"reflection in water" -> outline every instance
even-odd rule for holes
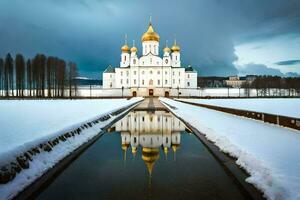
[[[131,112],[125,117],[119,121],[115,125],[115,130],[121,133],[121,142],[122,148],[124,152],[124,161],[126,161],[127,150],[131,147],[131,153],[135,156],[140,146],[142,153],[142,158],[146,165],[150,176],[152,175],[153,168],[155,163],[159,157],[159,152],[161,148],[164,152],[166,160],[167,158],[167,154],[172,147],[174,157],[172,158],[176,161],[176,152],[179,147],[181,137],[180,132],[185,130],[185,125],[177,118],[169,112],[161,111],[150,112],[144,111],[138,111],[134,112]]]
[[[143,111],[138,111],[130,113],[111,127],[111,134],[105,134],[85,151],[60,174],[37,198],[41,200],[64,199],[80,200],[83,199],[106,199],[157,200],[162,199],[166,200],[183,199],[244,199],[242,194],[224,170],[195,135],[189,134],[184,124],[170,113],[163,111],[157,111],[154,113]]]

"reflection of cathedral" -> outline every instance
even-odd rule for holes
[[[138,111],[136,112],[132,112],[122,119],[115,124],[116,131],[120,132],[121,136],[122,148],[126,153],[128,148],[131,146],[132,155],[136,155],[139,146],[141,146],[142,152],[142,158],[146,164],[150,175],[151,175],[153,167],[155,162],[159,157],[159,148],[162,148],[167,157],[169,149],[172,148],[175,156],[176,151],[179,146],[181,137],[180,136],[180,132],[185,130],[185,125],[178,119],[171,114],[164,111],[155,111],[155,113],[150,113],[146,111]]]

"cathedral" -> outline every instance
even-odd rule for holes
[[[103,73],[103,89],[119,89],[129,91],[130,96],[169,96],[174,93],[172,90],[187,89],[197,89],[197,72],[190,66],[185,68],[181,66],[181,50],[175,39],[171,49],[166,45],[163,49],[162,58],[160,55],[160,37],[158,33],[156,33],[150,20],[146,33],[145,31],[141,38],[142,46],[141,56],[138,52],[138,48],[134,45],[130,48],[127,43],[127,39],[125,39],[125,43],[121,48],[121,59],[119,67],[108,66],[106,70]]]

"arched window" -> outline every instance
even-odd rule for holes
[[[151,78],[149,81],[149,85],[153,85],[153,80]]]

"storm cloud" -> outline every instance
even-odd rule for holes
[[[286,60],[284,61],[280,61],[275,63],[275,64],[280,65],[292,65],[299,64],[300,62],[300,60]]]
[[[171,45],[175,35],[182,50],[182,65],[192,65],[199,71],[200,75],[231,75],[240,73],[233,63],[238,59],[235,53],[235,45],[285,35],[290,35],[295,38],[300,36],[300,0],[218,0],[164,1],[154,0],[150,1],[136,0],[129,1],[117,0],[42,0],[0,0],[0,56],[4,56],[7,52],[16,53],[20,52],[29,57],[33,56],[37,53],[56,56],[77,62],[82,75],[101,78],[101,73],[109,63],[117,67],[120,59],[120,47],[123,43],[124,34],[128,34],[130,44],[134,38],[140,50],[140,37],[147,27],[149,14],[151,14],[154,27],[161,37],[161,48],[167,39]]]

